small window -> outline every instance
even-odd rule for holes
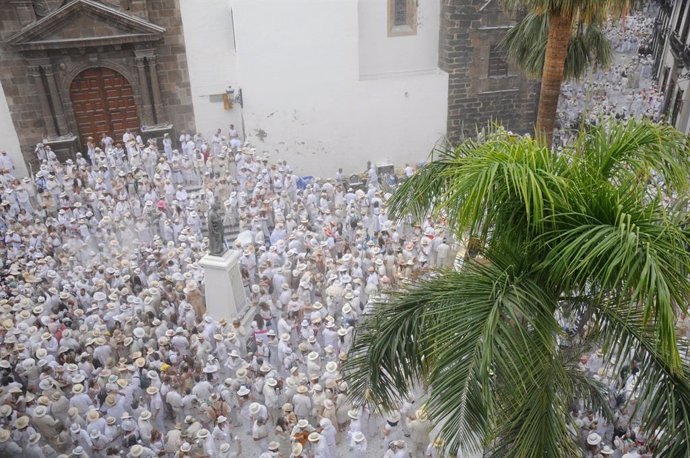
[[[388,0],[388,36],[399,36],[412,35],[416,34],[417,24],[417,0]]]
[[[508,76],[508,66],[507,55],[504,49],[499,45],[493,44],[490,48],[489,56],[488,77],[503,77]]]

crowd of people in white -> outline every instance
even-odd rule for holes
[[[348,356],[354,326],[376,298],[403,279],[430,267],[453,265],[455,241],[443,231],[443,221],[427,221],[420,225],[388,221],[384,207],[390,195],[381,191],[375,166],[366,171],[367,187],[353,190],[343,177],[304,184],[285,162],[273,163],[250,147],[183,134],[179,151],[164,137],[162,150],[127,131],[120,143],[105,135],[98,146],[90,141],[86,153],[61,164],[48,146],[39,144],[35,150],[41,165],[34,178],[15,179],[10,158],[2,154],[0,233],[3,275],[0,296],[0,396],[0,452],[30,457],[71,456],[107,457],[190,456],[312,456],[329,458],[366,450],[373,441],[391,456],[435,456],[439,444],[430,440],[431,426],[421,406],[410,403],[383,418],[351,402],[339,368]],[[204,237],[205,215],[217,199],[224,204],[225,222],[251,234],[250,240],[233,242],[242,252],[240,264],[250,303],[257,310],[250,323],[218,321],[205,313],[203,276],[198,260],[207,253],[208,239]],[[188,193],[190,183],[201,188]]]
[[[583,126],[592,125],[613,118],[617,119],[644,118],[659,121],[664,97],[653,80],[653,57],[651,53],[652,33],[654,29],[654,7],[649,10],[626,17],[624,21],[609,22],[605,30],[614,51],[614,64],[608,69],[597,68],[591,69],[579,80],[569,81],[563,84],[559,101],[558,120],[560,126],[558,136],[564,146]]]
[[[219,129],[208,141],[198,134],[146,142],[128,130],[121,139],[90,139],[84,153],[62,163],[48,145],[38,144],[35,151],[40,168],[33,177],[16,178],[9,154],[0,155],[0,456],[45,457],[300,457],[335,458],[340,456],[439,457],[443,442],[435,439],[421,399],[408,399],[398,410],[381,414],[352,403],[341,370],[352,344],[353,331],[362,316],[400,282],[433,267],[452,267],[459,246],[442,220],[390,221],[387,217],[388,185],[381,186],[376,166],[367,167],[361,188],[354,188],[340,171],[334,179],[302,180],[284,160],[275,162],[241,141],[233,125],[225,137]],[[646,16],[635,16],[609,30],[621,59],[611,70],[596,70],[594,78],[564,86],[560,116],[563,140],[567,128],[606,117],[658,116],[661,96],[645,82],[651,77],[650,56],[638,53],[652,29]],[[587,456],[636,458],[645,455],[646,436],[624,402],[634,397],[635,365],[615,375],[597,352],[581,361],[582,370],[610,385],[611,405],[618,412],[613,424],[576,404],[571,411]],[[209,252],[205,229],[207,211],[221,201],[225,223],[251,236],[226,243],[241,252],[240,265],[252,313],[249,320],[220,321],[206,314],[204,292],[215,285],[205,283],[199,260]],[[405,166],[401,179],[411,176],[415,167]]]

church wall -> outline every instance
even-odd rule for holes
[[[227,136],[229,125],[234,123],[241,135],[241,106],[235,103],[232,109],[226,110],[221,97],[229,86],[236,89],[240,88],[237,69],[231,9],[229,2],[218,0],[181,0],[180,2],[191,85],[192,99],[197,129],[209,140],[217,128],[221,128],[224,136]]]
[[[126,77],[132,87],[140,118],[143,125],[142,90],[135,63],[135,49],[151,49],[153,56],[147,64],[149,76],[152,67],[156,69],[160,88],[159,124],[170,122],[175,131],[185,130],[194,131],[195,127],[179,0],[138,0],[130,4],[136,7],[130,12],[166,29],[161,41],[134,45],[127,42],[118,47],[111,46],[74,48],[56,51],[31,51],[22,53],[7,43],[7,39],[23,28],[36,21],[30,1],[18,1],[0,10],[0,81],[4,89],[13,124],[19,138],[21,151],[26,161],[36,164],[33,152],[35,145],[51,135],[44,119],[44,106],[39,95],[40,82],[31,69],[38,61],[42,65],[49,65],[55,76],[59,105],[63,108],[66,128],[53,130],[77,134],[69,93],[69,84],[79,71],[91,67],[102,66],[112,68]],[[77,19],[60,28],[63,37],[86,38],[99,35],[104,29],[97,26],[85,26]],[[78,139],[74,144],[75,149],[81,149]],[[108,3],[112,7],[117,8],[117,4]],[[66,150],[65,155],[74,154]]]
[[[333,175],[339,166],[347,173],[363,170],[368,160],[378,163],[392,162],[400,164],[425,160],[435,143],[445,135],[446,117],[447,75],[438,69],[421,72],[408,72],[360,79],[360,17],[358,0],[233,0],[238,72],[244,100],[243,114],[248,138],[260,152],[265,151],[280,159],[287,159],[301,175]],[[386,30],[385,21],[379,26]]]
[[[359,38],[359,71],[362,78],[413,72],[423,72],[436,71],[438,67],[438,51],[440,12],[440,0],[419,1],[417,9],[417,24],[416,33],[408,35],[394,36],[389,36],[388,25],[388,0],[358,0]]]
[[[533,133],[539,97],[539,82],[526,79],[515,65],[510,64],[507,77],[492,77],[488,75],[490,46],[499,43],[508,29],[514,22],[511,17],[503,12],[500,0],[441,0],[441,27],[439,47],[439,66],[449,73],[447,137],[454,143],[466,136],[471,136],[490,123],[498,122],[508,129],[520,133]]]
[[[16,169],[13,174],[18,177],[23,177],[27,175],[27,169],[21,151],[19,140],[16,130],[12,121],[10,112],[2,85],[0,83],[0,151],[6,151],[12,159]]]

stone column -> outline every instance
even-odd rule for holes
[[[160,87],[157,72],[157,59],[155,54],[150,54],[147,58],[151,80],[151,87],[155,112],[156,123],[159,124],[163,123],[165,119],[163,106],[161,100]]]
[[[142,100],[143,124],[148,126],[156,124],[153,116],[148,81],[146,74],[145,63],[145,57],[138,55],[135,58],[135,62],[137,69]]]
[[[57,136],[54,119],[50,107],[50,103],[46,94],[46,90],[41,73],[40,66],[38,65],[31,65],[27,68],[29,69],[29,74],[33,77],[35,85],[35,89],[40,101],[42,115],[45,126],[45,135],[48,137],[53,137]]]
[[[57,121],[58,131],[58,135],[65,135],[69,133],[69,128],[68,128],[64,112],[64,107],[62,103],[55,79],[55,76],[52,64],[42,65],[41,66],[45,75],[50,97],[52,102],[56,121]]]

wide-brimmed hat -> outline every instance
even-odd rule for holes
[[[24,415],[19,417],[18,417],[15,422],[15,428],[18,429],[23,429],[27,427],[28,426],[30,421],[28,416]]]
[[[250,390],[245,386],[241,386],[237,393],[239,397],[240,396],[245,396],[249,394],[250,394]]]
[[[600,435],[595,432],[591,432],[587,437],[587,443],[590,445],[598,445],[601,441],[602,439]]]
[[[321,435],[317,432],[313,432],[309,434],[308,438],[309,442],[315,443],[320,441],[321,437]]]
[[[138,457],[142,455],[144,450],[143,446],[139,444],[136,444],[132,446],[130,450],[130,454],[134,457]]]
[[[145,411],[142,411],[139,417],[140,420],[147,420],[151,418],[151,412],[147,410],[143,410]]]

